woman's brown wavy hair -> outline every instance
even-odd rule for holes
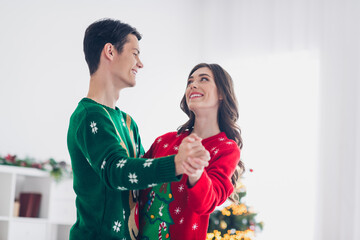
[[[236,123],[239,117],[238,108],[238,103],[235,94],[233,85],[233,81],[230,75],[218,64],[214,64],[200,63],[193,68],[190,73],[188,77],[190,77],[194,72],[200,68],[206,67],[212,71],[214,78],[215,83],[218,90],[218,94],[224,98],[219,102],[218,115],[218,122],[220,130],[225,133],[228,138],[234,140],[237,144],[240,149],[242,148],[243,144],[241,136],[241,132],[240,128]],[[178,129],[178,134],[179,134],[187,130],[191,132],[193,128],[195,120],[195,115],[187,106],[185,93],[180,104],[181,109],[188,115],[189,119],[185,124],[181,125]],[[240,160],[238,164],[238,167],[231,178],[231,180],[235,190],[237,189],[237,184],[240,176],[244,171],[245,169],[242,161]],[[232,201],[237,201],[237,197],[236,190],[233,195],[229,197]]]

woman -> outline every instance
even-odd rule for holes
[[[206,239],[209,216],[214,210],[216,206],[221,205],[232,194],[238,177],[237,165],[243,171],[243,166],[240,160],[240,150],[242,146],[242,141],[239,128],[236,124],[238,117],[238,109],[231,77],[219,64],[208,64],[202,63],[195,66],[189,74],[186,90],[181,102],[181,109],[189,116],[189,120],[175,132],[171,132],[158,137],[144,157],[148,158],[165,156],[176,154],[182,139],[192,133],[202,139],[203,146],[209,151],[211,159],[208,166],[204,169],[192,171],[189,164],[182,165],[190,175],[183,175],[182,179],[178,182],[160,184],[146,190],[142,191],[140,205],[140,231],[141,239],[176,239],[187,240],[192,239],[197,240]],[[196,165],[195,159],[192,166]]]

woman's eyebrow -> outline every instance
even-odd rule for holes
[[[211,76],[205,73],[201,73],[203,74],[199,74],[199,76],[206,76],[210,77]]]
[[[205,73],[203,73],[198,75],[200,77],[205,76],[209,77],[211,76]],[[194,78],[194,77],[192,74],[188,79]]]

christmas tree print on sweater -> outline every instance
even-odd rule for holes
[[[233,191],[233,187],[231,181],[231,177],[240,159],[240,150],[235,142],[227,138],[225,133],[222,132],[218,134],[202,140],[203,146],[209,151],[211,158],[209,163],[199,180],[192,188],[187,185],[188,178],[185,173],[179,182],[175,182],[169,183],[172,195],[170,201],[159,200],[158,194],[163,196],[164,192],[160,192],[160,188],[157,186],[141,191],[140,212],[140,239],[156,240],[160,239],[173,240],[195,240],[206,239],[206,236],[210,213],[219,205],[223,203]],[[158,137],[143,158],[154,158],[167,156],[176,154],[181,143],[184,138],[189,135],[189,131],[181,134],[175,132],[171,132]],[[161,208],[164,213],[165,208],[169,213],[169,217],[173,223],[167,223],[163,218],[156,219],[157,213]],[[170,205],[162,207],[162,203]]]
[[[173,197],[169,183],[164,183],[153,187],[152,191],[149,192],[147,197],[148,201],[144,204],[143,211],[145,212],[145,216],[141,224],[142,226],[149,225],[146,231],[142,233],[142,239],[160,239],[158,240],[166,239],[170,239],[169,226],[174,223],[169,210],[169,204],[173,201]]]

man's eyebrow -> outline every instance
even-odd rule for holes
[[[138,52],[138,54],[140,54],[140,50],[136,48],[132,48]]]

